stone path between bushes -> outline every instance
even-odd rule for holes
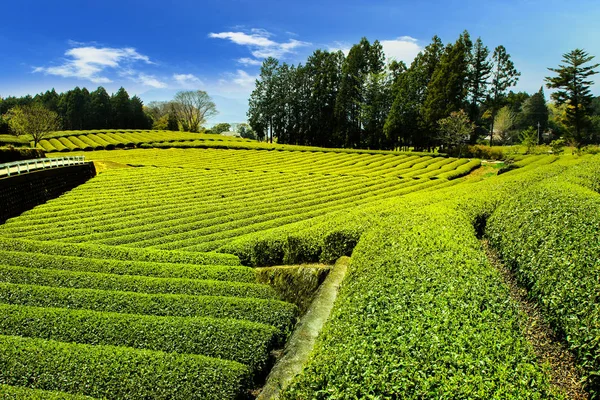
[[[323,326],[328,319],[350,261],[350,257],[340,257],[319,289],[308,311],[302,316],[284,350],[282,358],[275,364],[268,377],[265,385],[256,400],[266,400],[277,399],[281,391],[288,386],[294,377],[300,373],[312,350],[316,340]]]

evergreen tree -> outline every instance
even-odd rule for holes
[[[269,57],[263,61],[259,78],[256,83],[256,86],[250,97],[248,115],[250,124],[259,137],[266,137],[272,144],[273,136],[273,119],[275,103],[274,104],[275,97],[274,97],[276,74],[278,66],[278,60],[272,57]]]
[[[131,112],[130,99],[128,93],[122,86],[116,93],[112,95],[110,101],[112,113],[112,128],[117,129],[128,129],[131,125]]]
[[[174,106],[171,106],[168,114],[167,127],[166,129],[172,131],[179,131],[179,125],[176,113],[173,107]]]
[[[363,89],[365,80],[371,64],[378,64],[371,59],[370,49],[371,45],[367,39],[363,37],[360,42],[352,47],[349,52],[343,63],[340,87],[336,101],[335,113],[337,121],[337,134],[336,141],[338,145],[348,147],[356,147],[360,144],[362,126],[360,118],[361,113],[360,106],[363,102]]]
[[[94,91],[90,93],[90,110],[89,117],[92,129],[106,129],[110,127],[112,121],[111,98],[104,88],[100,86]]]
[[[529,127],[533,127],[537,130],[539,128],[540,133],[544,133],[548,126],[549,113],[542,86],[539,91],[530,97],[523,103],[520,115],[518,119],[519,127],[525,129]]]
[[[512,61],[504,46],[501,45],[496,47],[493,54],[493,67],[491,89],[491,112],[490,143],[490,147],[493,142],[493,125],[496,114],[501,104],[501,100],[505,94],[506,90],[516,84],[520,75],[520,73],[516,70]]]
[[[558,105],[567,104],[567,122],[572,131],[574,137],[580,145],[587,143],[591,140],[586,134],[588,130],[590,122],[591,107],[593,98],[589,87],[594,83],[587,79],[598,72],[593,69],[598,68],[599,64],[583,66],[595,58],[581,49],[576,49],[563,55],[563,63],[557,68],[548,68],[549,70],[558,74],[558,76],[546,78],[547,87],[553,89],[559,89],[550,96]]]
[[[469,77],[468,70],[470,62],[470,56],[472,45],[469,34],[465,30],[454,44],[446,46],[444,52],[427,88],[427,96],[424,103],[423,113],[424,115],[425,129],[429,131],[427,136],[426,143],[427,147],[432,146],[438,126],[438,121],[463,108],[468,93],[469,83]]]
[[[151,127],[150,118],[146,114],[143,107],[143,103],[140,98],[135,94],[130,101],[130,111],[129,128],[134,129],[147,129]]]
[[[470,138],[470,143],[475,143],[479,135],[485,131],[480,120],[481,111],[480,108],[487,96],[489,88],[489,80],[492,69],[492,65],[488,58],[489,56],[489,51],[487,47],[483,45],[481,38],[478,38],[474,44],[471,56],[471,63],[469,69],[469,85],[468,90],[469,104],[468,113],[470,120],[475,122],[476,127]]]

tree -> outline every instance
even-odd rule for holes
[[[515,85],[518,81],[520,74],[516,69],[511,59],[504,46],[501,45],[495,48],[492,59],[493,59],[493,67],[491,89],[491,99],[492,103],[491,108],[491,117],[492,123],[490,129],[490,147],[493,142],[494,122],[496,114],[500,107],[500,101],[504,96],[507,89]]]
[[[481,38],[478,38],[474,45],[471,56],[471,61],[469,69],[468,95],[469,101],[469,118],[477,124],[475,125],[480,125],[479,116],[480,118],[480,107],[487,97],[489,88],[489,80],[492,70],[492,64],[489,60],[489,49],[483,45]],[[470,140],[474,144],[477,139],[479,131],[483,131],[483,129],[476,129]]]
[[[237,131],[239,135],[243,138],[256,140],[257,138],[255,133],[250,126],[246,123],[242,123],[238,125]]]
[[[175,108],[173,105],[171,105],[168,114],[167,124],[167,128],[165,129],[172,131],[179,131],[179,124],[176,113]]]
[[[571,128],[573,135],[579,146],[589,142],[586,132],[589,125],[589,119],[593,98],[589,87],[594,83],[587,79],[598,72],[593,70],[598,67],[600,64],[596,64],[583,66],[595,58],[581,49],[575,49],[568,53],[563,54],[563,64],[560,64],[558,68],[548,68],[549,70],[558,74],[558,76],[544,78],[546,79],[548,89],[559,89],[550,96],[558,105],[567,104],[567,124]]]
[[[216,106],[208,94],[204,91],[199,90],[197,91],[181,91],[176,94],[173,102],[177,115],[178,119],[181,123],[184,131],[193,132],[199,132],[200,126],[206,123],[206,120],[217,115],[218,113]]]
[[[60,129],[60,122],[57,113],[49,110],[39,103],[34,103],[28,106],[15,106],[10,112],[9,126],[12,132],[17,136],[24,135],[30,135],[33,142],[34,149],[41,140],[47,137],[50,132]]]
[[[249,123],[256,132],[259,138],[266,136],[272,143],[273,135],[274,96],[276,73],[278,66],[278,61],[272,57],[268,57],[262,63],[259,79],[257,79],[255,88],[251,94],[249,101],[249,109],[247,114],[249,119]]]
[[[537,129],[539,128],[540,133],[545,132],[548,126],[549,113],[542,86],[539,91],[523,102],[520,115],[518,119],[520,127],[525,128],[531,126]]]
[[[427,95],[423,106],[424,120],[427,128],[435,132],[439,120],[446,117],[452,113],[463,108],[467,97],[469,82],[469,76],[468,71],[470,60],[470,55],[472,44],[469,34],[465,31],[459,37],[456,43],[447,45],[427,88]],[[429,148],[434,143],[426,143]]]
[[[106,90],[102,87],[98,87],[96,90],[90,93],[90,113],[88,117],[90,119],[90,123],[93,129],[105,129],[110,127],[112,120],[111,99]]]
[[[210,133],[216,134],[220,134],[224,132],[228,131],[231,129],[231,125],[228,123],[220,123],[218,124],[217,124],[210,129]]]
[[[448,151],[459,149],[459,156],[462,151],[462,147],[466,144],[475,129],[474,125],[469,119],[467,114],[462,109],[456,112],[453,112],[447,117],[438,121],[439,131],[438,139],[445,150]]]
[[[520,133],[519,137],[521,141],[522,145],[526,146],[526,154],[529,154],[535,147],[538,143],[538,137],[537,130],[532,127],[528,127],[528,128]]]
[[[505,106],[499,110],[494,120],[494,133],[493,131],[494,139],[503,144],[510,143],[512,139],[511,134],[513,128],[515,124],[515,115],[508,106]]]
[[[112,127],[119,129],[126,129],[130,128],[131,124],[131,111],[129,94],[127,92],[122,86],[117,92],[118,93],[112,95],[110,100],[112,112]]]

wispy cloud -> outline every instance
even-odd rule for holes
[[[258,66],[262,65],[262,61],[257,59],[251,58],[241,58],[236,61],[240,64],[250,66]]]
[[[225,78],[219,80],[219,85],[224,86],[229,86],[234,85],[242,89],[246,89],[254,87],[255,82],[258,77],[257,75],[251,75],[243,70],[239,69],[234,73],[224,73]]]
[[[139,73],[141,74],[138,74],[137,78],[133,78],[131,79],[145,86],[151,87],[154,88],[167,88],[168,84],[159,80],[159,79],[152,75],[148,75],[143,73]]]
[[[239,45],[248,47],[252,55],[256,58],[260,58],[273,57],[280,58],[290,53],[293,53],[296,48],[312,45],[310,43],[294,39],[290,39],[286,42],[278,42],[272,39],[273,34],[263,29],[258,28],[254,28],[246,32],[241,31],[231,32],[210,33],[208,37],[227,40]],[[244,58],[239,60],[248,60]],[[246,64],[249,65],[257,65],[255,64]]]
[[[192,74],[173,74],[173,78],[179,86],[186,88],[197,88],[204,85],[204,82],[196,76]]]
[[[129,74],[129,72],[134,70],[130,67],[135,63],[141,62],[147,64],[154,64],[150,61],[149,57],[139,53],[133,48],[128,47],[122,48],[118,48],[87,46],[77,42],[69,42],[73,45],[80,45],[65,51],[66,58],[62,64],[57,66],[38,67],[34,68],[33,72],[70,78],[76,78],[90,81],[94,83],[108,83],[113,81],[104,73],[111,69],[123,73]]]

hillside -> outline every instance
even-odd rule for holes
[[[272,352],[283,347],[300,315],[297,306],[282,300],[271,286],[257,283],[254,267],[313,262],[332,263],[343,255],[351,256],[351,263],[331,313],[302,372],[281,394],[286,399],[327,398],[563,398],[565,394],[524,330],[527,317],[485,252],[480,239],[485,236],[530,293],[558,336],[573,353],[592,398],[598,389],[597,303],[588,293],[598,293],[597,268],[597,220],[599,156],[536,156],[523,158],[508,172],[495,176],[471,172],[481,166],[481,161],[396,153],[315,149],[264,151],[238,140],[241,150],[218,148],[119,149],[74,153],[111,167],[87,183],[0,226],[0,307],[6,317],[0,324],[0,361],[9,367],[0,370],[0,393],[42,390],[98,398],[242,398],[256,394],[273,362]],[[86,133],[79,137],[132,140],[148,133]],[[564,217],[569,228],[560,229]]]

